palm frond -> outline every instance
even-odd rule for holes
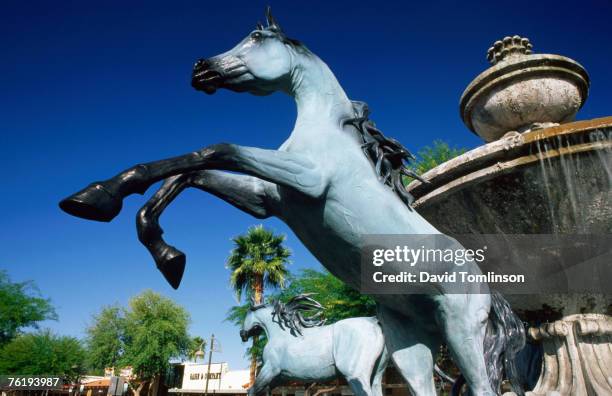
[[[283,287],[288,274],[286,267],[289,263],[290,250],[284,247],[285,235],[277,235],[260,225],[249,228],[247,233],[231,238],[234,245],[226,262],[226,267],[231,271],[230,280],[230,285],[234,289],[239,300],[246,294],[251,294],[257,283],[263,281],[262,287],[272,288]]]

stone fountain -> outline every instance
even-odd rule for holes
[[[465,90],[460,101],[461,116],[466,126],[483,139],[486,143],[429,171],[422,176],[428,183],[413,181],[407,188],[415,197],[415,208],[445,234],[612,234],[612,117],[572,122],[588,96],[589,76],[580,64],[564,56],[532,53],[532,46],[528,39],[513,35],[495,43],[488,51],[487,57],[492,66],[474,79]],[[544,351],[539,377],[528,395],[539,396],[568,395],[612,395],[612,296],[602,293],[581,292],[572,294],[505,295],[528,326],[528,336],[531,343]]]

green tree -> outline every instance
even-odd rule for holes
[[[54,309],[51,305],[50,300],[41,297],[37,288],[33,282],[29,281],[18,283],[12,282],[5,271],[0,271],[0,346],[4,345],[20,334],[22,330],[29,327],[38,328],[38,322],[46,320],[57,320],[57,316]]]
[[[123,310],[118,306],[109,306],[103,308],[100,313],[94,316],[92,325],[87,328],[87,335],[86,342],[88,350],[88,366],[98,373],[103,373],[104,369],[108,367],[118,367],[124,351],[125,317]]]
[[[288,300],[294,296],[300,294],[312,293],[314,298],[324,307],[324,316],[328,324],[351,317],[372,316],[376,315],[376,302],[370,297],[362,294],[346,285],[345,283],[334,276],[326,270],[320,271],[312,269],[303,269],[298,276],[292,278],[288,286],[278,293],[277,297],[284,301]]]
[[[79,340],[72,337],[55,335],[49,330],[42,330],[34,333],[19,335],[0,349],[0,373],[5,374],[36,375],[57,375],[74,382],[84,371],[85,351]]]
[[[269,287],[275,288],[284,286],[287,271],[286,267],[289,262],[290,251],[283,244],[285,236],[276,234],[260,225],[249,229],[247,233],[233,238],[234,246],[227,261],[227,267],[231,270],[230,283],[236,294],[239,301],[244,294],[252,298],[258,304],[263,302],[264,288]],[[250,384],[254,384],[258,360],[256,354],[251,355]],[[258,337],[253,337],[253,345],[258,343]]]
[[[426,146],[419,150],[416,156],[417,160],[412,167],[415,172],[420,175],[434,168],[443,163],[468,151],[464,148],[458,148],[449,146],[449,144],[441,140],[434,140],[431,146]]]
[[[154,389],[159,383],[161,375],[169,369],[169,361],[174,358],[180,358],[186,356],[191,340],[187,331],[190,320],[190,316],[186,310],[172,301],[152,291],[148,290],[131,299],[125,317],[125,355],[123,361],[132,367],[140,384],[137,389],[142,389],[143,383],[151,382],[150,389]]]
[[[162,374],[167,372],[170,360],[183,358],[187,356],[192,340],[187,331],[190,320],[190,316],[186,310],[171,300],[152,291],[148,290],[130,300],[127,308],[105,307],[98,315],[94,316],[94,323],[89,327],[87,341],[89,352],[98,369],[115,365],[132,366],[134,375],[130,383],[136,396],[148,385],[151,394],[159,385]],[[105,352],[113,356],[104,357]]]

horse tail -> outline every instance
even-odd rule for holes
[[[451,392],[451,396],[460,396],[461,394],[461,390],[463,386],[466,382],[465,377],[461,374],[460,374],[453,384],[452,387]]]
[[[524,395],[516,364],[516,355],[524,348],[526,341],[525,330],[522,322],[513,311],[508,302],[498,291],[492,291],[491,296],[491,308],[484,343],[484,354],[485,360],[488,370],[488,375],[492,386],[495,391],[499,391],[503,377],[504,370],[514,392],[519,396]]]
[[[487,372],[492,389],[498,394],[503,378],[504,372],[510,383],[513,391],[519,396],[525,396],[516,364],[516,357],[525,345],[526,339],[524,327],[521,321],[513,311],[505,298],[498,292],[491,291],[491,307],[484,342],[484,356]],[[452,389],[452,396],[459,396],[462,387],[466,381],[464,376],[460,375],[455,382]]]
[[[434,364],[434,372],[439,376],[442,381],[454,384],[456,380],[451,377],[446,373],[436,364]]]

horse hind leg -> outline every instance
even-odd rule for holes
[[[465,295],[451,294],[445,296],[439,305],[440,312],[438,316],[448,348],[455,362],[468,384],[471,394],[481,396],[493,396],[497,394],[491,386],[484,357],[484,336],[487,318],[488,305],[485,299],[489,297],[485,295],[472,294],[468,296],[469,301],[466,302]]]
[[[383,306],[379,305],[377,316],[381,322],[389,355],[401,375],[406,382],[412,395],[419,396],[437,396],[433,378],[434,356],[439,345],[435,337],[427,334],[407,317]]]
[[[433,357],[431,349],[423,344],[414,344],[412,346],[396,350],[392,354],[392,359],[395,365],[407,384],[413,395],[418,396],[436,396],[435,385],[433,379]]]

